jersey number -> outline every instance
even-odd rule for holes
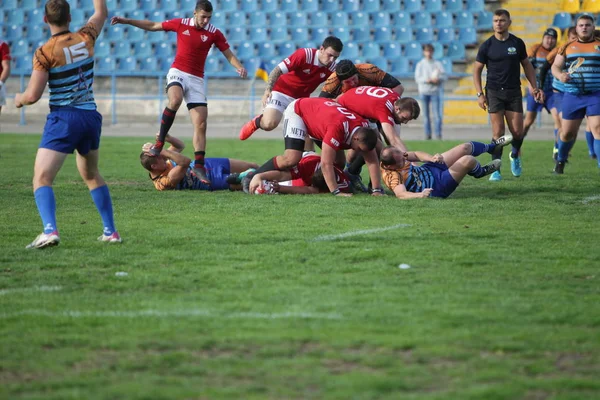
[[[65,54],[66,64],[69,64],[80,61],[89,57],[89,52],[84,41],[80,43],[76,44],[67,48],[63,48],[64,54]]]
[[[363,87],[358,87],[356,90],[356,94],[362,94],[364,93],[372,97],[380,98],[384,98],[385,97],[393,92],[392,90],[388,88],[376,87],[369,87],[361,86]]]
[[[356,116],[351,112],[345,108],[340,106],[338,103],[329,101],[324,104],[328,106],[333,106],[342,114],[348,119],[352,120],[356,119]]]

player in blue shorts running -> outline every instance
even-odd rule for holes
[[[77,150],[76,160],[79,173],[86,184],[103,222],[103,233],[97,240],[109,243],[121,243],[121,238],[115,227],[111,197],[107,186],[98,169],[98,151],[101,133],[102,117],[97,111],[92,88],[94,67],[94,45],[108,15],[105,0],[94,0],[94,12],[86,24],[76,32],[70,32],[69,27],[71,19],[69,3],[65,0],[49,0],[45,5],[45,20],[49,26],[52,37],[34,52],[33,69],[27,89],[15,95],[15,104],[17,108],[36,103],[41,97],[47,84],[49,88],[49,102],[50,110],[36,157],[34,169],[33,186],[35,199],[44,230],[27,248],[43,248],[58,245],[60,241],[56,220],[56,204],[52,185],[67,156]]]

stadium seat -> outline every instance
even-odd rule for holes
[[[27,11],[27,18],[28,24],[44,24],[43,17],[44,17],[44,13],[43,9],[33,9]],[[72,17],[72,21],[71,21],[74,25],[73,20],[73,12],[71,12]],[[75,11],[82,11],[80,10],[72,10]]]
[[[268,40],[267,29],[265,28],[260,27],[256,27],[254,28],[249,28],[248,33],[248,37],[250,41],[255,43],[267,41]]]
[[[121,25],[115,25],[113,26],[109,26],[104,28],[105,32],[105,34],[104,38],[111,41],[118,41],[123,40],[125,36],[124,33],[124,27]]]
[[[329,32],[327,28],[321,27],[317,28],[314,28],[310,29],[310,40],[317,42],[322,42],[328,35],[329,37]]]
[[[313,27],[325,27],[329,25],[329,23],[328,14],[324,12],[318,11],[319,12],[311,13],[310,16],[310,26]]]
[[[148,42],[142,41],[140,42],[135,42],[133,45],[133,53],[138,59],[148,57],[152,55],[152,47]]]
[[[476,26],[477,30],[491,30],[493,25],[493,13],[490,11],[482,11],[478,13],[477,12]],[[457,26],[458,28],[462,28],[462,26]]]
[[[405,0],[404,3],[404,11],[406,12],[413,13],[419,11],[421,11],[422,7],[421,0]]]
[[[205,72],[208,74],[220,72],[222,68],[221,68],[219,59],[215,57],[208,57],[205,64]]]
[[[380,57],[366,57],[366,62],[374,65],[384,71],[388,71],[389,70],[388,66],[388,62],[387,58],[379,56]]]
[[[167,13],[175,11],[179,11],[179,8],[177,0],[160,0],[161,7],[159,8],[163,11]]]
[[[137,0],[120,0],[119,2],[120,6],[119,5],[118,9],[120,13],[126,12],[130,12],[138,9]],[[115,8],[109,8],[107,3],[108,10],[115,10]]]
[[[278,11],[278,5],[277,0],[261,0],[261,4],[260,9],[265,12],[271,12]]]
[[[381,50],[379,45],[375,43],[371,42],[366,43],[362,44],[361,49],[361,53],[363,58],[372,58],[379,57],[381,54]]]
[[[213,25],[222,30],[224,30],[227,25],[227,14],[223,12],[214,12],[212,15],[210,22]]]
[[[287,28],[281,27],[276,27],[269,30],[269,39],[271,42],[275,42],[279,43],[280,42],[289,40],[289,36]]]
[[[164,11],[160,10],[157,10],[150,13],[149,12],[148,18],[153,21],[156,22],[162,22],[167,20],[167,17]],[[214,15],[213,13],[213,19],[214,17],[215,13]],[[211,22],[212,24],[212,20],[211,18]],[[168,18],[171,19],[173,18]]]
[[[397,12],[392,15],[393,22],[393,26],[397,28],[402,27],[407,27],[407,28],[411,27],[411,14],[403,11],[399,11],[401,12]]]
[[[134,42],[145,41],[145,36],[146,32],[142,29],[137,28],[132,26],[130,26],[126,28],[127,38],[130,42]]]
[[[159,59],[160,69],[165,72],[166,72],[170,69],[172,64],[174,60],[174,57],[164,57],[166,58],[161,58]]]
[[[32,55],[28,54],[23,56],[15,59],[15,69],[17,73],[30,73],[32,69]]]
[[[276,57],[276,53],[275,48],[273,44],[269,42],[265,42],[263,43],[259,43],[257,47],[258,47],[257,55],[262,59],[267,59],[271,58]]]
[[[562,12],[564,13],[558,13],[554,15],[553,19],[552,26],[555,26],[561,29],[566,29],[573,25],[572,15]]]
[[[279,10],[285,12],[294,12],[298,11],[298,5],[296,0],[281,0],[281,4],[280,5]]]
[[[388,42],[392,40],[392,34],[391,29],[390,29],[386,27],[379,27],[374,30],[374,41],[378,43],[383,43]]]
[[[21,39],[12,43],[11,50],[11,56],[13,59],[27,55],[31,55],[36,48],[32,46],[30,50],[30,41],[25,39]]]
[[[324,11],[329,12],[333,12],[338,11],[338,0],[322,0],[321,5],[321,10]]]
[[[173,55],[173,48],[171,44],[169,43],[162,42],[162,43],[156,45],[154,49],[154,53],[157,57],[164,58],[172,57]]]
[[[404,57],[412,61],[417,61],[423,58],[422,47],[421,43],[415,42],[414,41],[409,43],[404,46]]]
[[[428,12],[423,11],[421,12],[417,12],[413,14],[414,21],[412,25],[413,29],[425,28],[429,28],[429,29],[433,27],[432,17],[430,13]]]
[[[466,3],[466,9],[472,12],[478,12],[484,10],[485,8],[484,0],[467,0]]]
[[[272,27],[287,27],[287,17],[285,13],[279,12],[275,12],[273,13],[269,13],[269,22],[270,20],[269,26]]]
[[[293,53],[297,50],[296,45],[294,42],[288,41],[287,42],[283,42],[279,44],[276,46],[277,54],[283,58],[287,57]],[[346,50],[346,46],[344,46],[344,53]]]
[[[293,12],[288,14],[289,24],[290,27],[302,27],[306,28],[308,25],[308,16],[306,12],[302,12],[298,11],[300,12]]]
[[[346,27],[337,27],[332,30],[331,34],[334,36],[338,37],[342,42],[342,43],[346,43],[351,40],[350,39],[350,30]]]
[[[354,12],[358,12],[360,7],[359,6],[359,0],[343,0],[342,3],[342,10],[349,13]]]
[[[38,41],[47,40],[51,36],[47,34],[45,25],[31,25],[27,27],[27,39],[31,41]],[[11,35],[15,35],[14,29],[14,25],[9,27],[7,34],[8,39],[11,40]],[[23,33],[23,29],[21,26],[19,30],[20,34],[18,37],[13,37],[13,39],[19,39],[24,37],[22,31]]]
[[[249,16],[249,21],[248,26],[253,27],[261,27],[265,28],[268,27],[267,16],[267,14],[263,12],[252,12],[254,13],[249,13],[248,18]]]
[[[347,27],[349,26],[349,22],[348,13],[341,11],[337,12],[335,12],[330,14],[331,21],[331,25],[334,27]]]
[[[227,27],[228,28],[241,28],[246,26],[246,13],[238,11],[233,12],[227,13],[228,25],[223,26],[223,28]]]
[[[395,29],[395,37],[397,42],[403,44],[411,42],[413,39],[413,30],[410,28],[405,27],[402,27]]]
[[[271,59],[269,60],[264,60],[266,64],[267,68],[268,71],[272,71],[280,62],[280,60],[278,59]]]
[[[410,72],[410,67],[408,59],[404,58],[399,58],[394,60],[393,61],[392,59],[390,64],[389,73],[396,76],[405,76],[409,74]]]
[[[115,57],[119,57],[123,58],[127,57],[131,55],[131,46],[129,42],[129,41],[123,39],[123,40],[116,42],[113,43],[114,47],[113,48],[113,52],[112,52]]]
[[[382,12],[379,12],[371,14],[372,25],[374,28],[383,27],[390,27],[390,14],[388,13]]]
[[[434,43],[431,43],[434,49],[433,56],[434,59],[439,59],[444,57],[444,45],[440,43],[436,42],[432,42]]]
[[[397,44],[394,42],[391,42],[383,44],[383,55],[389,59],[395,59],[400,57],[402,53],[402,51],[401,46]]]
[[[444,44],[448,44],[454,41],[455,41],[455,30],[452,28],[442,28],[437,31],[437,42]]]
[[[245,27],[244,27],[236,26],[238,27],[228,29],[227,32],[226,36],[229,42],[240,42],[248,40],[248,36]],[[229,25],[232,26],[234,25]]]
[[[9,11],[6,17],[8,23],[18,25],[24,25],[25,23],[25,14],[24,10],[20,9],[14,9]]]
[[[255,0],[241,0],[241,10],[247,13],[254,13],[258,11],[259,11],[258,4],[259,3]]]
[[[240,44],[236,50],[235,53],[238,58],[251,58],[255,56],[255,51],[254,44],[253,44],[249,42],[245,42],[245,43]]]
[[[341,59],[353,59],[358,57],[359,55],[359,48],[355,43],[351,42],[344,44],[344,46],[343,51],[341,55]]]
[[[456,61],[465,60],[466,58],[465,46],[459,43],[451,43],[448,48],[447,53],[447,57],[451,60]]]
[[[254,77],[256,71],[261,62],[261,60],[257,57],[251,57],[253,58],[249,58],[240,60],[245,67],[249,73],[250,78]],[[269,72],[271,71],[266,71]]]
[[[463,44],[468,45],[472,45],[477,43],[477,34],[475,29],[473,28],[459,28],[458,37],[458,41]]]
[[[131,56],[127,57],[117,58],[117,67],[120,73],[121,72],[137,72],[138,70],[137,63],[137,59],[134,57]]]
[[[159,70],[158,66],[158,62],[156,58],[154,57],[138,57],[138,63],[140,67],[140,71],[142,72],[151,73],[155,73]]]
[[[87,22],[85,12],[81,9],[72,9],[71,12],[71,25],[74,27],[80,27],[82,26]],[[43,19],[43,10],[37,10],[35,11],[40,11],[40,15],[41,13]]]
[[[110,17],[111,10],[119,10],[118,1],[119,0],[106,0],[106,5],[109,11],[109,19]],[[93,13],[93,5],[92,8],[90,10],[91,13]],[[120,11],[124,11],[126,10],[122,10]]]
[[[298,28],[291,28],[290,31],[291,40],[297,42],[304,42],[308,41],[309,37],[308,29],[304,28],[296,27]]]
[[[370,30],[371,29],[367,28],[362,27],[364,28],[352,28],[351,31],[351,35],[354,42],[360,43],[367,42],[371,40]]]
[[[93,4],[93,0],[78,0],[78,2],[77,7],[87,11],[93,12],[94,7]]]
[[[318,0],[302,0],[300,4],[300,9],[306,12],[315,12],[319,11],[319,4]]]
[[[109,42],[103,41],[97,41],[95,46],[94,49],[94,57],[98,58],[105,57],[109,56],[111,52],[110,50],[110,46]]]
[[[21,3],[21,9],[26,10],[32,10],[36,9],[40,6],[39,5],[37,0],[22,0]],[[7,5],[6,6],[7,1],[3,1],[2,4],[2,8],[9,9]],[[73,7],[72,4],[71,7]]]
[[[139,9],[145,12],[151,12],[157,10],[158,6],[157,4],[157,0],[139,0]]]
[[[572,14],[574,14],[580,11],[580,1],[578,0],[561,0],[559,9],[564,12]]]
[[[359,12],[351,14],[351,17],[350,26],[358,27],[362,27],[369,26],[370,23],[369,14],[368,14],[364,12]]]
[[[174,35],[170,37],[169,38],[169,33],[165,32],[148,32],[146,36],[146,40],[150,43],[156,48],[159,45],[163,43],[169,44],[173,43],[175,39]]]
[[[583,0],[583,2],[581,10],[585,12],[592,13],[600,13],[600,0]],[[600,16],[596,16],[595,20],[596,22],[596,26],[598,26],[598,18],[600,18]]]
[[[446,75],[452,75],[453,73],[453,65],[452,60],[451,60],[447,58],[443,58],[439,60],[437,60],[441,62],[444,68],[444,73],[445,71]]]
[[[455,27],[460,28],[464,28],[471,27],[475,26],[473,15],[474,14],[468,11],[464,11],[456,14],[456,20]]]
[[[223,11],[224,12],[232,12],[237,11],[237,0],[220,0],[219,3],[219,10]]]
[[[397,12],[401,10],[401,2],[397,0],[382,0],[380,10],[391,13]]]
[[[417,28],[419,29],[415,29],[415,37],[418,42],[423,43],[431,43],[433,40],[434,35],[433,34],[433,29],[429,28]]]
[[[112,57],[103,57],[95,59],[95,62],[96,72],[103,73],[110,73],[115,72],[116,68],[116,62],[114,58]]]
[[[424,0],[424,10],[429,11],[427,12],[433,13],[442,11],[442,0]]]
[[[445,11],[454,12],[459,12],[463,11],[463,4],[462,0],[446,0],[445,9]]]
[[[442,11],[435,14],[435,27],[439,29],[440,28],[449,28],[453,26],[454,25],[452,13],[444,11]]]

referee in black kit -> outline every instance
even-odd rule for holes
[[[544,94],[537,86],[535,70],[528,58],[526,47],[523,40],[507,32],[511,24],[509,11],[502,9],[494,11],[493,22],[494,35],[485,41],[479,48],[473,72],[473,78],[477,96],[478,105],[489,112],[492,128],[493,139],[497,139],[504,135],[505,131],[504,119],[513,137],[512,150],[510,156],[512,174],[516,177],[521,176],[521,166],[520,151],[523,141],[523,105],[520,76],[520,68],[522,64],[526,77],[530,84],[530,91],[537,102],[544,102]],[[482,72],[485,65],[487,69],[487,79],[484,93],[482,87]],[[492,155],[492,159],[502,159],[502,147],[498,146],[496,152]],[[496,171],[490,177],[490,181],[498,181],[502,179],[500,171]]]

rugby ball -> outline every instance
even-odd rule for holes
[[[274,190],[274,187],[272,181],[262,180],[260,185],[255,189],[254,193],[255,195],[268,194],[275,194],[279,193]]]

